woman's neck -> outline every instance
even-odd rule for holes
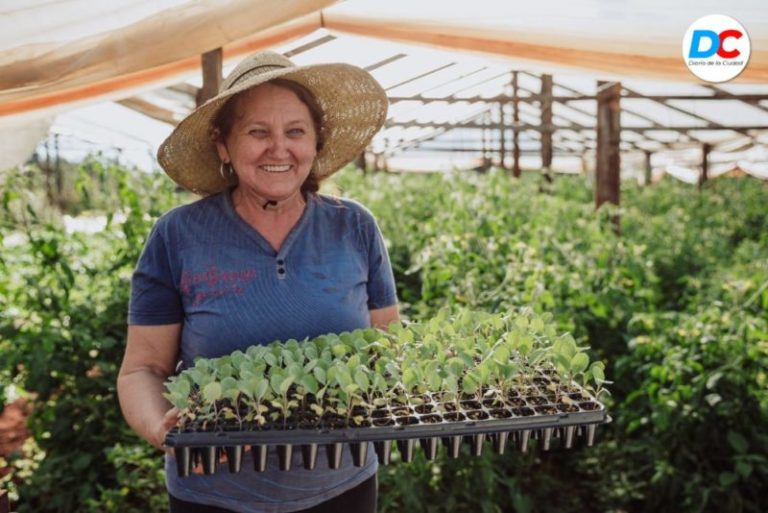
[[[304,198],[299,191],[285,200],[273,202],[254,193],[235,188],[231,193],[232,201],[235,211],[250,225],[254,228],[278,251],[290,231],[300,218],[306,205]]]

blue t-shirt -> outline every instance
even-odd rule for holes
[[[152,231],[133,276],[128,323],[135,325],[183,324],[179,356],[185,368],[197,357],[217,357],[256,344],[266,344],[275,340],[300,339],[370,326],[369,310],[395,305],[397,301],[392,270],[382,237],[371,212],[353,201],[318,195],[308,197],[304,212],[277,252],[261,235],[235,212],[230,195],[227,191],[175,209],[160,218]],[[377,467],[373,449],[364,468],[354,467],[346,450],[339,470],[326,470],[319,458],[316,470],[307,471],[302,468],[300,451],[295,450],[291,471],[280,471],[273,453],[265,473],[254,472],[251,457],[247,452],[240,474],[230,474],[224,464],[214,476],[177,477],[173,458],[166,460],[167,485],[170,492],[182,500],[212,505],[244,513],[252,511],[282,513],[308,508],[335,496],[373,476]]]

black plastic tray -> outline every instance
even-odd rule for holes
[[[315,469],[318,447],[325,446],[330,469],[338,468],[343,444],[349,444],[354,464],[362,466],[366,459],[368,442],[373,442],[380,464],[389,464],[392,442],[396,443],[402,461],[410,462],[417,439],[428,459],[435,458],[441,439],[447,448],[449,457],[458,457],[462,441],[470,442],[472,454],[480,455],[486,438],[492,442],[494,452],[502,455],[511,437],[521,451],[527,451],[530,438],[539,439],[543,450],[549,450],[552,439],[559,439],[562,447],[571,448],[576,438],[582,438],[587,446],[593,445],[596,427],[611,420],[604,406],[592,398],[568,405],[554,402],[554,397],[533,386],[527,395],[511,399],[512,405],[493,407],[489,402],[461,401],[457,410],[454,402],[440,402],[428,394],[417,404],[393,406],[374,410],[361,427],[303,427],[293,423],[278,423],[255,429],[224,427],[209,431],[173,430],[166,436],[165,445],[175,449],[179,475],[187,476],[198,463],[204,472],[209,474],[216,471],[216,462],[226,452],[230,472],[240,472],[243,449],[248,446],[254,452],[255,471],[264,471],[269,448],[278,451],[281,469],[289,470],[293,448],[301,447],[305,468]],[[557,411],[575,408],[579,411]],[[580,392],[572,396],[583,398]]]

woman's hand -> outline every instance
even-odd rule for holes
[[[128,423],[139,435],[155,447],[161,449],[167,432],[178,420],[179,412],[164,398],[165,382],[173,373],[176,366],[181,324],[155,326],[128,326],[126,351],[117,381],[117,390],[121,408]]]
[[[173,450],[164,446],[164,442],[167,432],[177,424],[181,412],[175,407],[167,411],[163,417],[160,423],[157,427],[150,442],[153,446],[166,452],[170,452]]]

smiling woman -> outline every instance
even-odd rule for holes
[[[190,367],[196,357],[213,358],[255,345],[290,339],[300,340],[372,326],[384,327],[399,318],[393,273],[377,222],[366,208],[354,201],[317,194],[319,183],[361,153],[386,119],[387,101],[381,86],[364,70],[343,63],[298,67],[279,54],[263,53],[244,60],[225,81],[221,92],[182,121],[160,148],[159,159],[167,173],[180,185],[207,197],[167,213],[158,222],[149,237],[133,277],[127,347],[117,386],[125,419],[145,439],[160,449],[167,431],[178,422],[178,412],[163,398],[163,382],[176,371]],[[361,468],[354,466],[348,454],[338,470],[328,474],[309,473],[297,462],[287,471],[275,469],[262,473],[194,475],[181,481],[173,470],[176,462],[170,454],[166,458],[168,488],[172,512],[211,512],[374,511],[376,506],[376,458],[370,457]]]

